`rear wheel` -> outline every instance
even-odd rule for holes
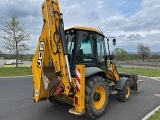
[[[122,89],[123,90],[118,91],[117,97],[119,101],[124,102],[128,101],[128,100],[130,96],[131,91],[130,87],[130,83],[127,81],[126,81]]]
[[[105,113],[108,101],[109,95],[109,89],[105,81],[102,77],[97,76],[93,76],[93,77],[87,79],[86,81],[85,98],[85,107],[86,117],[93,119],[99,118],[100,117]]]

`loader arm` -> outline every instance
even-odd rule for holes
[[[34,101],[37,102],[41,100],[45,100],[50,96],[50,92],[54,93],[58,85],[58,91],[56,91],[56,94],[60,93],[59,92],[64,90],[64,94],[68,94],[70,90],[72,81],[71,82],[71,78],[67,56],[66,43],[64,33],[63,20],[61,16],[62,16],[59,9],[59,5],[57,0],[51,1],[53,0],[45,0],[42,5],[43,25],[43,26],[36,51],[36,52],[32,61],[32,68],[34,87],[34,94],[33,92]]]
[[[116,67],[114,62],[112,61],[114,60],[108,60],[107,63],[108,67],[108,71],[106,75],[107,78],[114,81],[118,81],[120,78]]]

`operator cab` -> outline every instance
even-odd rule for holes
[[[73,27],[66,30],[65,31],[65,35],[67,43],[67,47],[68,51],[70,67],[71,71],[74,71],[76,63],[77,64],[82,64],[86,66],[84,67],[98,67],[102,69],[106,68],[106,65],[104,60],[106,53],[106,49],[105,44],[104,37],[103,33],[100,32],[95,29],[91,28],[83,27]]]

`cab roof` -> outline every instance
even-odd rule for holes
[[[97,33],[103,36],[105,35],[100,31],[96,29],[88,27],[79,26],[75,26],[67,29],[65,29],[65,31],[73,29],[80,30],[92,31]]]

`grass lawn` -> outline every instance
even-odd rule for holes
[[[154,113],[156,114],[151,115],[149,119],[147,120],[160,120],[160,110],[159,110]]]
[[[24,67],[24,65],[19,66],[19,68],[15,68],[14,66],[8,66],[10,65],[3,67],[5,68],[0,68],[0,77],[5,76],[20,76],[27,75],[31,75],[31,68],[29,67]],[[160,69],[154,69],[138,68],[123,68],[121,67],[116,69],[118,69],[118,72],[123,72],[136,74],[150,77],[160,77]]]
[[[5,76],[20,76],[27,75],[31,75],[31,68],[29,67],[21,67],[17,68],[13,67],[3,67],[5,68],[0,68],[0,77]]]
[[[118,72],[121,72],[132,73],[144,76],[153,77],[160,77],[160,69],[154,69],[140,68],[118,68]]]

